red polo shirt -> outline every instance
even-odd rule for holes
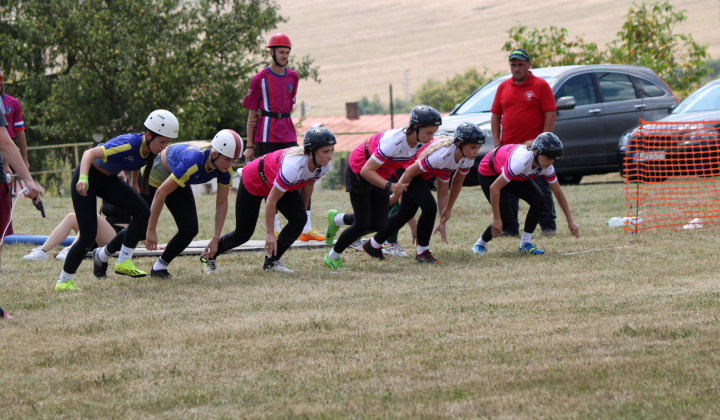
[[[501,83],[498,87],[491,110],[493,114],[502,115],[502,129],[501,144],[520,144],[536,138],[543,130],[545,112],[556,111],[556,105],[552,90],[546,81],[534,76],[531,71],[528,78],[522,85],[516,85],[512,77]]]

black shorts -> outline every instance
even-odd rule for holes
[[[353,172],[349,165],[346,168],[346,175],[345,179],[346,183],[346,192],[353,193],[365,193],[373,190],[374,189],[383,190],[369,182],[359,174]]]

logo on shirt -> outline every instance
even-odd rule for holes
[[[11,114],[13,110],[11,105],[6,105],[5,108],[5,114]]]
[[[288,85],[288,92],[291,93],[292,93],[293,89],[293,85],[294,84],[290,83]]]
[[[246,94],[246,96],[249,96],[251,94],[252,90],[252,88],[249,88]]]
[[[524,95],[526,100],[532,100],[535,96],[533,92],[531,91],[526,91]]]

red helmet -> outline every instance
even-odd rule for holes
[[[286,34],[282,33],[274,33],[269,39],[268,43],[267,48],[279,47],[283,47],[292,48],[290,38]]]

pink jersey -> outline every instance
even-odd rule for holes
[[[310,182],[319,179],[328,172],[330,166],[319,167],[314,171],[308,170],[309,156],[305,155],[285,156],[289,149],[281,149],[254,160],[243,168],[242,175],[243,185],[247,191],[254,195],[268,197],[273,186],[284,192],[298,190]],[[260,174],[259,165],[263,159],[263,175]]]
[[[451,178],[452,173],[456,170],[461,174],[466,175],[474,164],[474,160],[463,157],[457,162],[455,160],[455,152],[458,148],[454,143],[449,146],[441,147],[419,161],[419,166],[423,173],[423,179],[427,180],[433,177],[437,177],[440,182],[448,182]],[[417,155],[420,156],[429,145],[438,140],[436,139],[422,146]]]
[[[349,166],[354,173],[359,174],[367,161],[367,156],[382,165],[378,168],[377,173],[385,179],[389,179],[395,170],[403,167],[409,162],[413,161],[422,144],[418,142],[416,146],[412,147],[408,146],[404,127],[395,129],[384,131],[373,136],[367,141],[356,147],[352,152],[349,159]]]
[[[298,139],[291,117],[279,118],[261,115],[262,111],[277,113],[291,113],[295,102],[299,78],[296,72],[286,67],[284,75],[276,75],[267,66],[253,77],[242,106],[250,110],[258,111],[258,123],[254,137],[254,143],[285,143],[289,142],[297,143]]]
[[[533,169],[532,164],[534,160],[534,153],[524,145],[509,144],[498,148],[495,154],[493,164],[495,171],[490,168],[490,159],[491,153],[488,153],[482,160],[478,168],[480,174],[486,176],[502,175],[507,182],[516,181],[521,181],[530,179],[540,175],[546,178],[549,183],[553,183],[557,181],[557,177],[553,165],[544,170],[539,166]]]
[[[8,124],[7,129],[11,138],[16,138],[16,133],[25,129],[21,107],[19,101],[15,98],[6,94],[1,98],[5,108],[3,111]]]

